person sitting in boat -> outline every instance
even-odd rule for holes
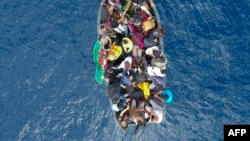
[[[155,28],[150,30],[149,30],[147,34],[145,36],[143,41],[144,43],[145,48],[146,48],[159,45],[160,43],[159,44],[159,40],[165,33],[166,35],[166,30],[164,29]]]
[[[122,128],[125,129],[128,127],[129,118],[130,118],[129,112],[130,104],[128,104],[126,108],[121,111],[119,115],[118,121]]]
[[[101,50],[108,52],[111,48],[112,42],[110,37],[108,36],[102,36],[100,40],[101,46]]]
[[[136,101],[135,99],[132,99],[131,104],[131,108],[129,110],[129,114],[131,118],[131,121],[135,123],[137,125],[141,125],[145,123],[145,119],[144,117],[145,113],[145,109],[142,107],[144,107],[144,103],[142,103],[137,106]]]
[[[148,122],[151,123],[161,123],[163,120],[163,115],[164,117],[163,111],[163,107],[162,107],[158,104],[152,99],[150,99],[149,102],[152,106],[151,106],[148,104],[146,104],[145,109],[151,114],[149,115],[150,117]]]
[[[120,11],[122,11],[122,6],[120,2],[120,0],[108,0],[108,4],[110,7],[110,12],[112,13],[113,10]]]
[[[135,72],[135,78],[136,82],[140,83],[141,82],[147,81],[148,79],[147,74],[143,71],[141,71],[139,70]]]
[[[146,15],[144,11],[137,11],[139,12],[135,13],[131,19],[132,22],[135,27],[136,27],[137,31],[141,32],[143,35],[143,36],[147,35],[148,32],[156,27],[156,22],[154,18],[150,17],[147,15]]]
[[[111,27],[110,27],[105,23],[101,24],[100,27],[99,32],[98,32],[100,36],[108,36],[112,38],[116,38],[116,34]]]
[[[131,70],[131,64],[132,64],[132,57],[130,56],[127,57],[121,63],[119,66],[116,67],[117,69],[128,69],[128,70]],[[128,67],[126,68],[126,67]],[[126,66],[127,65],[127,66]]]
[[[99,50],[99,54],[100,58],[99,57],[98,63],[101,65],[102,69],[102,70],[106,70],[107,66],[107,58],[106,60],[107,56],[107,52],[102,50]]]
[[[144,101],[145,100],[144,95],[144,94],[143,90],[139,89],[136,85],[137,85],[136,83],[134,87],[134,85],[132,85],[134,89],[130,94],[129,92],[129,96],[131,99],[135,99],[137,101],[135,102]]]
[[[121,110],[117,107],[120,100],[120,93],[121,89],[120,84],[121,83],[117,82],[110,85],[107,85],[107,95],[112,102],[112,109],[116,111],[117,111]]]
[[[128,0],[128,4],[129,6],[131,2],[132,4],[134,9],[140,9],[144,11],[150,16],[152,16],[151,12],[150,11],[150,6],[153,7],[155,7],[155,5],[153,1],[154,0]]]
[[[101,6],[101,11],[100,15],[101,23],[107,23],[108,22],[108,18],[110,14],[109,13],[110,10],[108,9],[110,9],[108,5],[106,3],[102,2],[101,4],[102,8]]]
[[[118,103],[120,103],[122,108],[127,107],[128,103],[130,102],[131,98],[129,96],[131,95],[128,93],[123,93],[121,94],[120,95],[120,102]]]
[[[164,55],[156,58],[153,58],[151,61],[151,65],[155,67],[164,68],[165,68],[167,63],[167,59]]]
[[[164,89],[166,86],[166,82],[164,78],[155,76],[151,76],[150,78],[156,86],[162,86]]]
[[[155,84],[152,80],[152,83],[150,85],[150,92],[151,96],[150,98],[154,100],[155,100],[155,102],[159,104],[159,105],[163,107],[166,106],[165,101],[164,103],[165,97],[162,96],[163,90],[163,86]]]
[[[152,57],[153,58],[157,58],[161,56],[163,56],[163,51],[157,46],[153,46],[151,47],[150,47],[145,50],[145,54]]]
[[[142,82],[137,83],[137,85],[136,86],[143,91],[143,95],[145,100],[148,100],[150,96],[150,92],[149,83],[148,81],[146,81]]]
[[[173,100],[173,96],[172,92],[168,89],[161,89],[163,90],[158,89],[160,90],[153,95],[157,102],[158,101],[160,102],[158,103],[165,106],[167,104],[171,103]]]
[[[148,66],[147,69],[147,74],[150,76],[164,77],[166,75],[166,71],[165,67],[161,68],[152,66]]]
[[[116,64],[118,63],[119,65],[122,53],[122,47],[120,46],[115,42],[113,42],[113,45],[112,43],[111,48],[108,52],[107,60],[108,60]]]
[[[113,70],[115,69],[111,66],[107,65],[107,68],[104,73],[104,79],[106,82],[107,83],[110,85],[117,83],[120,83],[120,77],[118,77],[118,74],[122,72],[122,70]]]
[[[132,59],[132,67],[135,71],[135,72],[139,77],[139,75],[141,72],[145,73],[146,71],[146,69],[148,65],[148,63],[145,57],[146,57],[145,51],[143,50],[142,49],[142,53],[141,57],[137,56],[139,57],[133,56]]]
[[[140,33],[141,32],[143,31],[142,24],[143,22],[151,18],[143,11],[141,10],[139,11],[138,11],[134,14],[130,20],[132,23]]]
[[[108,22],[109,20],[109,24],[113,30],[120,34],[125,34],[123,35],[127,36],[127,31],[128,33],[127,26],[124,24],[123,23],[124,17],[123,17],[121,12],[115,11],[110,15]]]
[[[133,70],[126,70],[122,72],[121,80],[120,84],[122,85],[120,86],[126,89],[128,85],[129,86],[133,86],[134,84],[132,83],[136,83],[134,81],[134,74]]]

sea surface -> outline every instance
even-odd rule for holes
[[[98,10],[100,5],[100,0],[0,0],[0,141],[131,141],[223,141],[223,124],[250,124],[250,0],[155,0],[162,21],[162,27],[168,30],[164,38],[165,50],[168,58],[167,71],[167,88],[171,89],[174,95],[174,102],[168,105],[164,123],[155,125],[148,124],[143,136],[135,136],[133,126],[124,131],[115,123],[108,99],[105,94],[105,86],[96,83],[94,75],[95,69],[92,54],[93,46],[97,38],[96,27]]]

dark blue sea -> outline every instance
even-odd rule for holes
[[[0,141],[128,141],[132,140],[155,141],[223,141],[223,124],[250,124],[250,9],[250,1],[244,0],[155,0],[162,22],[163,28],[167,29],[167,33],[164,37],[165,50],[168,59],[167,70],[167,88],[171,89],[174,95],[174,101],[167,106],[166,119],[162,124],[148,125],[143,135],[138,137],[134,135],[134,128],[130,127],[125,131],[116,125],[108,100],[105,94],[105,87],[95,82],[95,68],[92,55],[93,46],[97,38],[96,27],[98,10],[100,5],[100,0],[0,0]]]

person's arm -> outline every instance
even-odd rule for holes
[[[123,13],[122,12],[120,16],[122,17],[118,20],[118,23],[122,23],[124,19],[125,14]]]
[[[112,14],[114,7],[112,6],[107,5],[106,3],[102,2],[101,4],[107,8],[109,12],[109,14]]]
[[[106,34],[106,35],[110,36],[108,35],[112,35],[116,34],[113,30],[113,29],[108,26],[105,27],[111,32]]]
[[[159,91],[154,95],[160,96],[159,95],[163,93],[163,91],[161,90]]]
[[[124,16],[128,10],[129,9],[131,4],[131,0],[128,0],[126,6],[126,8],[123,13],[124,13]]]
[[[128,104],[127,108],[122,111],[119,116],[122,117],[125,112],[129,110],[130,106]]]
[[[164,103],[165,100],[157,94],[155,94],[154,97],[158,99],[162,102]]]
[[[151,122],[152,118],[152,117],[154,113],[154,108],[152,108],[152,109],[149,116],[150,117],[149,119]]]
[[[133,111],[138,112],[145,111],[145,109],[143,108],[137,108]]]
[[[162,102],[165,102],[163,101],[165,100],[158,95],[162,94],[163,91],[162,90],[158,91],[158,92],[154,94],[154,97],[158,99]]]
[[[119,23],[123,22],[125,16],[127,12],[130,7],[131,3],[131,0],[128,0],[126,5],[126,9],[121,13],[121,17],[118,22]]]
[[[109,7],[106,3],[102,2],[101,1],[101,5],[105,6],[105,7],[109,8]]]
[[[153,1],[154,0],[149,0],[150,4],[151,7],[155,7],[155,5]]]

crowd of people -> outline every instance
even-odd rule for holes
[[[99,39],[101,46],[99,53],[100,57],[99,62],[104,72],[103,78],[107,85],[107,95],[111,100],[113,105],[112,108],[116,113],[118,121],[123,129],[127,128],[128,124],[131,123],[138,125],[142,125],[148,123],[158,123],[162,122],[164,115],[164,111],[168,98],[165,92],[166,90],[166,80],[165,80],[167,60],[166,56],[163,51],[162,43],[160,42],[163,36],[167,31],[161,27],[159,22],[155,16],[153,9],[156,6],[152,0],[107,0],[102,3],[100,17]]]

